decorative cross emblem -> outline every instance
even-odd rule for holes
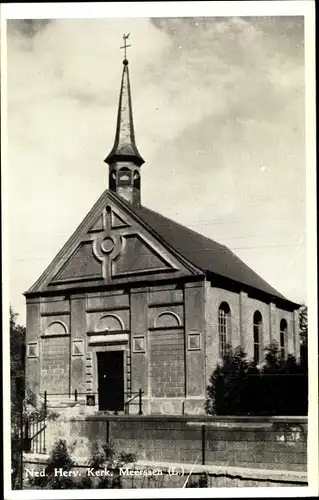
[[[130,34],[129,32],[127,35],[123,34],[124,46],[120,47],[120,49],[124,49],[124,57],[125,61],[127,57],[127,51],[126,53],[127,48],[131,46],[132,45],[127,45],[127,39],[129,38]]]

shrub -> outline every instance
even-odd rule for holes
[[[207,399],[205,405],[206,412],[210,414],[223,415],[307,415],[308,399],[308,380],[306,364],[302,361],[298,363],[293,355],[288,355],[286,359],[282,359],[277,344],[272,342],[265,350],[265,360],[261,369],[253,362],[248,362],[244,351],[240,346],[233,350],[230,346],[223,358],[222,363],[217,366],[210,378],[210,383],[207,388]]]
[[[306,366],[301,362],[298,363],[295,357],[289,354],[285,360],[281,358],[277,343],[272,343],[266,349],[265,363],[261,371],[261,390],[263,394],[263,406],[264,410],[267,414],[280,415],[307,415],[308,409],[308,376]]]
[[[64,471],[70,471],[75,464],[71,458],[65,440],[59,440],[53,448],[52,450],[45,469],[45,475],[42,477],[30,477],[29,479],[31,486],[38,487],[42,489],[71,489],[75,486],[72,478],[67,476],[55,476],[55,470],[60,468]]]
[[[74,468],[76,464],[71,457],[65,440],[60,439],[55,445],[52,450],[45,469],[45,475],[42,477],[30,477],[29,480],[31,487],[45,489],[105,489],[110,488],[115,489],[122,488],[121,478],[119,474],[119,467],[136,459],[135,455],[116,451],[113,444],[107,444],[97,441],[92,443],[91,448],[91,455],[86,463],[88,468],[99,469],[106,468],[112,470],[113,476],[95,477],[91,477],[87,475],[83,475],[79,477],[66,476],[55,476],[54,471],[61,468],[64,471],[69,471]]]
[[[252,402],[252,397],[255,390],[255,382],[252,375],[258,375],[258,371],[254,363],[249,363],[246,359],[246,352],[239,346],[234,349],[229,345],[223,357],[222,364],[218,364],[210,378],[210,383],[207,389],[208,396],[205,405],[207,413],[223,415],[239,415],[251,413],[253,409]]]
[[[187,482],[186,487],[187,488],[207,488],[208,486],[208,480],[207,475],[208,474],[204,473],[200,475],[198,479],[192,479],[192,478]]]

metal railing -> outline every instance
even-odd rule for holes
[[[77,403],[79,402],[79,396],[86,396],[86,406],[97,406],[98,404],[96,396],[100,396],[100,392],[81,392],[76,389],[74,391],[70,391],[66,393],[50,393],[46,391],[39,393],[43,399],[46,408],[50,397],[67,397]],[[129,414],[130,406],[138,405],[138,414],[141,415],[143,414],[143,396],[144,392],[140,389],[136,392],[131,391],[127,392],[124,392],[124,410],[124,414]],[[119,408],[118,410],[112,408],[112,410],[116,416],[118,412],[123,410]]]
[[[39,409],[37,404],[35,405],[34,410],[31,414],[25,414],[24,419],[23,425],[21,430],[22,434],[23,450],[26,452],[45,454],[46,453],[46,449],[47,407],[47,394],[45,391],[44,394],[38,394],[43,400],[41,409]]]
[[[125,413],[129,414],[129,410],[130,404],[135,405],[133,404],[138,404],[139,408],[138,414],[141,415],[143,414],[142,407],[142,397],[144,393],[141,388],[137,393],[129,393],[129,395],[130,399],[125,403]],[[138,401],[133,402],[133,401],[138,398]]]
[[[26,420],[24,428],[24,445],[23,447],[25,452],[44,454],[46,453],[46,430],[47,426],[46,422],[46,418],[40,418],[34,417]]]

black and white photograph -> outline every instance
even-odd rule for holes
[[[10,4],[2,5],[2,118],[3,296],[4,398],[4,471],[6,500],[56,498],[104,498],[256,496],[308,496],[318,488],[316,221],[314,2],[198,2],[171,2],[100,4]]]

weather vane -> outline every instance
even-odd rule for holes
[[[119,48],[124,49],[124,58],[126,61],[127,57],[127,51],[126,53],[127,48],[131,46],[132,45],[127,45],[127,39],[129,38],[130,34],[130,33],[126,34],[123,34],[124,46],[123,46]]]

